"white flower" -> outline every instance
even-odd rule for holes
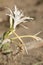
[[[33,18],[28,17],[24,16],[23,12],[18,10],[18,9],[15,5],[15,8],[13,12],[10,8],[9,11],[12,13],[10,14],[6,14],[9,16],[14,20],[14,25],[13,25],[14,29],[15,29],[17,25],[23,22],[23,23],[28,22],[25,20],[29,19],[27,20],[32,19],[33,21]],[[12,21],[11,24],[13,24],[13,23]]]

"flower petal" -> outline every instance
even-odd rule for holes
[[[9,10],[11,14],[13,14],[12,10],[10,8],[6,7],[5,8]]]

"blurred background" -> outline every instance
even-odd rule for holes
[[[17,30],[18,34],[35,34],[38,32],[42,31],[40,35],[39,36],[43,38],[43,0],[8,0],[10,1],[6,0],[0,0],[0,34],[2,34],[4,30],[5,31],[8,29],[5,29],[9,27],[9,22],[7,16],[5,15],[7,12],[8,11],[4,9],[4,7],[8,7],[12,9],[13,11],[15,4],[17,7],[17,8],[22,10],[25,16],[29,16],[34,18],[34,20],[32,21],[30,21],[24,24],[25,25],[28,27],[28,30],[26,30],[20,26]],[[19,32],[20,29],[21,32]],[[22,32],[22,30],[23,30],[23,31]],[[26,33],[24,33],[24,32],[25,32]]]
[[[16,30],[17,34],[20,35],[32,34],[33,35],[41,31],[41,32],[38,36],[42,38],[43,38],[43,0],[0,0],[0,36],[2,36],[4,32],[8,30],[9,28],[9,22],[8,18],[5,14],[9,12],[3,7],[7,7],[11,8],[12,11],[15,5],[16,5],[19,10],[21,9],[23,12],[25,16],[29,16],[34,18],[34,19],[32,22],[31,20],[23,24],[24,25],[28,27],[28,29],[24,29],[21,25],[18,26]],[[43,61],[43,47],[40,48],[31,50],[31,52],[30,50],[28,55],[25,54],[22,58],[21,56],[22,56],[21,54],[18,58],[17,56],[18,60],[17,58],[15,62],[10,59],[9,63],[11,62],[11,64],[8,64],[9,65],[14,65],[13,63],[15,63],[15,65],[29,65],[33,65],[34,63]],[[27,39],[23,41],[27,42],[29,39],[25,38]],[[6,64],[0,64],[0,65],[4,65]],[[34,54],[33,55],[33,53],[34,53]],[[36,56],[36,54],[37,54],[37,55]],[[4,58],[5,58],[5,57],[4,56]],[[1,60],[0,62],[1,63]]]
[[[5,29],[9,27],[9,22],[7,16],[5,15],[7,12],[8,11],[4,9],[4,7],[8,7],[12,9],[13,10],[15,5],[19,8],[17,9],[21,9],[23,12],[25,16],[29,16],[34,18],[34,20],[32,21],[30,21],[24,24],[25,25],[28,27],[28,30],[26,30],[20,26],[17,30],[18,34],[22,34],[20,35],[25,34],[36,34],[38,32],[42,31],[40,35],[39,36],[43,38],[43,0],[0,0],[0,34],[1,34],[8,29]],[[19,32],[20,29],[21,32]],[[23,31],[22,32],[22,30],[23,30]],[[25,32],[25,33],[24,34],[24,32]]]

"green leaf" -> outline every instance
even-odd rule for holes
[[[2,53],[6,53],[5,54],[12,52],[12,50],[10,46],[10,43],[5,43],[7,44],[3,44],[2,47]]]

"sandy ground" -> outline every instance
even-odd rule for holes
[[[19,35],[32,34],[33,35],[37,33],[38,32],[42,31],[38,36],[42,38],[43,38],[43,0],[0,0],[0,36],[3,35],[4,31],[7,31],[9,27],[9,23],[8,22],[10,21],[7,21],[7,16],[5,16],[5,15],[7,11],[8,10],[4,10],[3,7],[10,7],[11,9],[15,6],[13,5],[17,5],[18,8],[23,10],[24,14],[27,16],[33,17],[34,19],[34,20],[23,24],[25,25],[29,28],[27,30],[25,29],[21,26],[18,27],[16,31]],[[0,65],[15,65],[13,64],[18,65],[32,65],[36,64],[37,65],[36,63],[43,62],[43,47],[40,47],[40,48],[29,50],[28,51],[28,55],[26,54],[22,55],[24,54],[19,54],[15,60],[15,57],[11,55],[13,54],[9,55],[11,54],[7,55],[4,55],[0,53]],[[24,41],[25,42],[29,42],[29,39],[26,38]],[[41,65],[43,65],[43,63],[38,64]],[[2,10],[1,8],[2,6]],[[20,31],[20,32],[19,33],[19,31]]]

